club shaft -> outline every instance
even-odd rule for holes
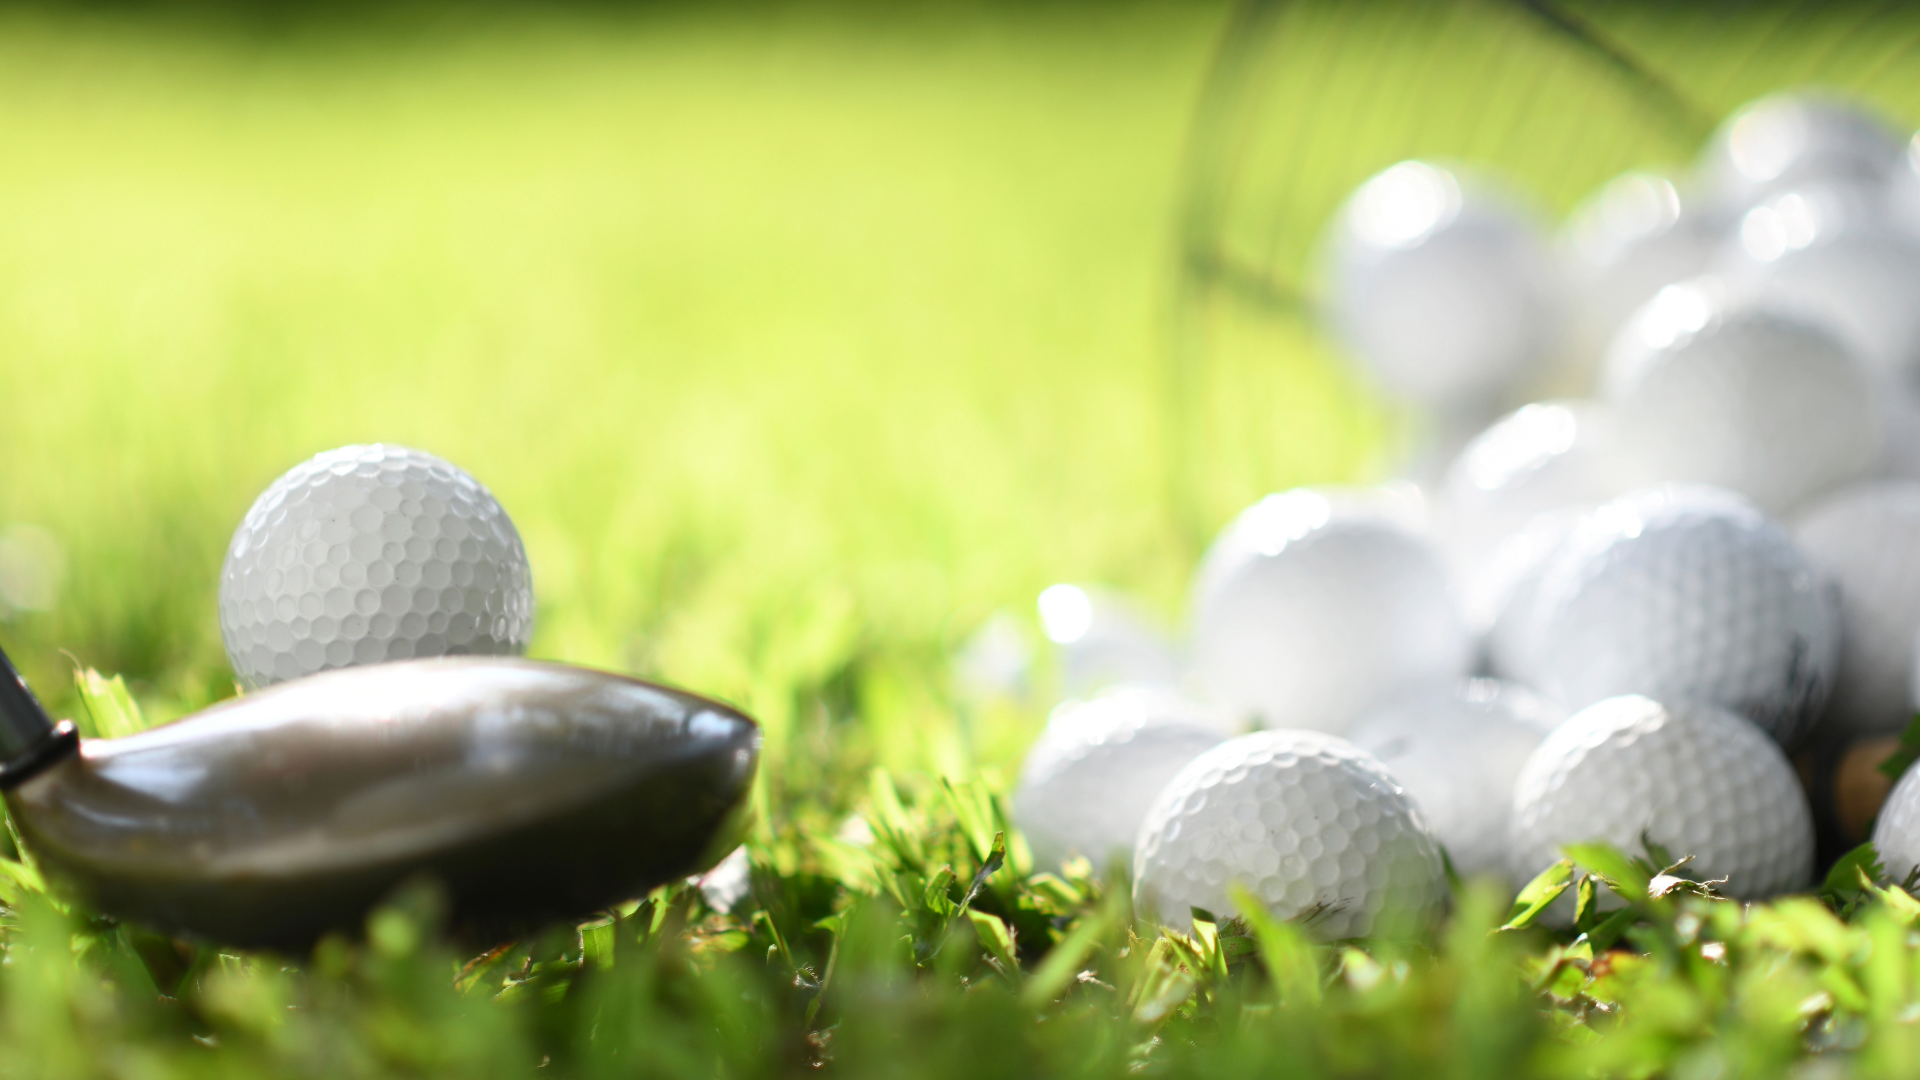
[[[56,725],[32,693],[4,651],[0,648],[0,766],[12,761],[45,742]]]

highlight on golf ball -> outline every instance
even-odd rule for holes
[[[326,670],[393,660],[454,655],[524,655],[531,636],[534,607],[530,566],[519,533],[495,496],[464,470],[430,454],[398,445],[347,446],[317,455],[281,476],[253,504],[233,537],[220,578],[219,612],[223,638],[236,677],[255,689]]]

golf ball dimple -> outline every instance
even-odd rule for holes
[[[1902,166],[1905,138],[1863,104],[1831,94],[1788,91],[1761,98],[1740,109],[1720,127],[1702,155],[1701,172],[1724,199],[1737,205],[1749,204],[1772,191],[1812,182],[1885,183]]]
[[[219,607],[223,639],[237,678],[255,689],[324,670],[413,657],[524,654],[530,637],[533,614],[530,567],[520,537],[498,500],[467,473],[432,455],[396,445],[348,446],[318,455],[283,475],[258,498],[235,533],[222,570]]]
[[[1868,371],[1831,331],[1745,297],[1710,277],[1667,287],[1635,315],[1617,336],[1607,358],[1603,387],[1616,412],[1623,478],[1636,483],[1687,482],[1732,487],[1772,514],[1787,512],[1827,490],[1864,474],[1880,452],[1880,411]]]
[[[1028,841],[1038,867],[1054,867],[1075,856],[1085,856],[1100,871],[1116,860],[1129,864],[1141,822],[1161,790],[1187,762],[1225,739],[1219,720],[1203,708],[1162,688],[1116,688],[1089,701],[1068,703],[1058,708],[1028,755],[1012,801],[1012,816]]]
[[[1778,745],[1744,719],[1719,706],[1697,700],[1664,704],[1642,696],[1623,696],[1600,701],[1575,714],[1548,735],[1523,766],[1515,787],[1510,842],[1511,870],[1516,880],[1527,880],[1561,857],[1562,845],[1603,840],[1630,855],[1642,855],[1644,836],[1665,847],[1675,858],[1695,857],[1685,872],[1698,879],[1727,879],[1721,889],[1737,899],[1761,899],[1805,887],[1812,871],[1814,837],[1810,811],[1793,769]]]
[[[1545,242],[1523,213],[1447,169],[1427,162],[1409,161],[1396,164],[1365,182],[1339,211],[1325,246],[1333,328],[1378,383],[1390,393],[1426,405],[1445,408],[1474,407],[1503,397],[1516,380],[1555,351],[1562,332],[1563,302],[1556,267]]]
[[[1284,730],[1253,733],[1221,744],[1191,760],[1163,790],[1142,825],[1134,857],[1135,907],[1177,928],[1190,926],[1190,908],[1201,907],[1224,919],[1234,913],[1233,885],[1241,886],[1278,918],[1302,917],[1310,931],[1326,939],[1415,934],[1434,919],[1447,891],[1438,848],[1416,808],[1379,761],[1343,740],[1317,732]]]
[[[1643,694],[1665,701],[1697,696],[1736,710],[1788,746],[1797,741],[1816,719],[1831,687],[1838,649],[1837,615],[1829,590],[1782,530],[1742,499],[1721,490],[1669,485],[1635,493],[1604,505],[1583,521],[1559,549],[1539,583],[1535,615],[1539,639],[1532,656],[1541,689],[1574,710],[1620,694]]]
[[[1854,734],[1899,732],[1912,717],[1909,689],[1916,635],[1920,633],[1920,482],[1888,481],[1863,484],[1844,490],[1810,510],[1795,524],[1794,537],[1811,564],[1839,589],[1840,648],[1832,695],[1827,711],[1828,722]]]
[[[1507,837],[1515,780],[1536,746],[1566,716],[1559,707],[1516,684],[1476,678],[1462,684],[1424,688],[1366,714],[1353,726],[1351,742],[1374,755],[1403,787],[1462,876],[1507,874]]]
[[[1443,558],[1430,541],[1387,514],[1343,506],[1342,500],[1312,489],[1298,489],[1263,499],[1229,526],[1206,556],[1195,578],[1192,665],[1198,684],[1235,722],[1250,721],[1261,726],[1341,731],[1364,709],[1411,686],[1466,675],[1474,648],[1456,604]]]

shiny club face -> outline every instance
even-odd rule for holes
[[[286,683],[129,738],[94,742],[8,791],[8,807],[39,862],[68,890],[96,909],[173,931],[236,945],[301,949],[329,930],[355,931],[370,908],[407,879],[429,876],[444,887],[455,927],[501,933],[602,908],[704,867],[735,843],[759,748],[759,728],[739,712],[696,696],[609,674],[525,660],[472,658],[413,661],[350,669]]]

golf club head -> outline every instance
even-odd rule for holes
[[[406,880],[429,877],[444,889],[451,927],[476,934],[512,934],[552,920],[579,917],[702,869],[738,843],[761,737],[753,720],[719,703],[630,678],[557,664],[502,658],[449,658],[379,664],[316,675],[234,699],[170,724],[115,740],[91,740],[8,786],[6,804],[33,856],[64,889],[96,910],[177,933],[237,946],[301,951],[330,930],[358,931],[370,909]]]

